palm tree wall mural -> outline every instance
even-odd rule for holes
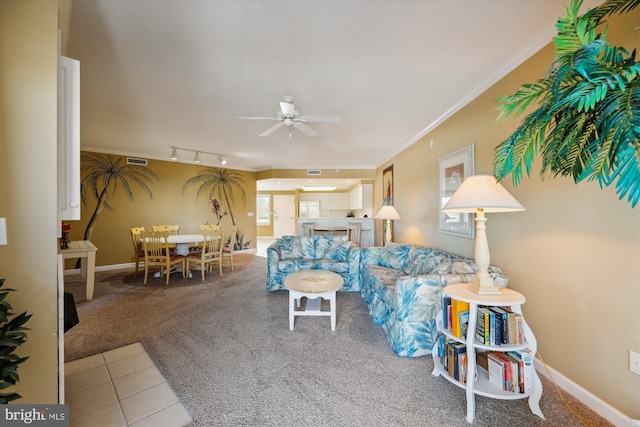
[[[100,212],[104,209],[113,210],[109,203],[109,198],[114,196],[119,188],[123,189],[131,203],[135,203],[132,184],[138,185],[149,198],[153,200],[153,195],[149,185],[159,178],[156,173],[147,167],[139,165],[127,164],[126,159],[122,157],[116,157],[111,155],[96,153],[86,153],[81,155],[81,169],[85,175],[81,183],[81,196],[83,205],[87,207],[88,194],[92,194],[97,202],[84,232],[84,240],[90,240]]]
[[[241,174],[236,171],[223,168],[208,167],[204,169],[197,175],[187,180],[182,189],[183,195],[191,187],[197,186],[196,201],[201,194],[206,194],[209,200],[213,199],[216,195],[224,200],[227,206],[227,210],[232,222],[233,227],[237,225],[236,219],[234,215],[232,207],[235,202],[235,197],[234,188],[241,197],[242,204],[246,205],[245,183]],[[243,242],[244,236],[238,231],[236,235],[236,244],[234,249],[238,250],[249,246],[250,242]]]

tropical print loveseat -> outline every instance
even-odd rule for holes
[[[389,243],[384,247],[361,248],[360,253],[360,268],[361,294],[369,307],[369,311],[375,324],[380,325],[385,331],[392,348],[399,356],[416,357],[430,354],[437,336],[436,318],[441,308],[441,291],[447,284],[473,282],[477,267],[473,260],[433,248],[406,244]],[[507,287],[508,281],[499,268],[493,266],[488,269],[496,286]]]
[[[287,275],[297,271],[315,269],[332,271],[341,275],[344,282],[343,287],[338,291],[360,291],[359,270],[359,249],[354,243],[349,241],[344,237],[320,236],[284,236],[278,239],[267,248],[267,289],[271,291],[284,289],[284,280]]]

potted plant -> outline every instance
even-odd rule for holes
[[[12,311],[12,307],[6,300],[7,295],[15,289],[0,289],[0,387],[0,391],[18,383],[19,377],[17,370],[19,365],[28,359],[28,357],[20,357],[14,353],[18,346],[24,343],[27,337],[25,331],[30,329],[23,326],[32,316],[24,312],[16,316]],[[19,393],[4,393],[0,392],[0,404],[5,404],[21,397]],[[0,279],[0,288],[4,285],[4,279]]]

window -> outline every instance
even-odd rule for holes
[[[270,195],[257,195],[256,199],[257,219],[257,225],[271,225],[270,216],[270,202],[271,198]]]

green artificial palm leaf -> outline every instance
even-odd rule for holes
[[[623,48],[610,45],[606,40],[606,29],[598,34],[598,25],[604,23],[604,17],[614,13],[625,13],[640,5],[640,0],[609,0],[599,7],[578,15],[583,0],[572,0],[563,17],[558,18],[555,58],[544,78],[531,84],[524,84],[514,95],[498,98],[499,120],[513,115],[518,116],[531,106],[537,104],[537,108],[523,119],[521,124],[508,139],[497,146],[494,152],[494,175],[500,180],[511,174],[514,186],[519,184],[523,174],[530,175],[532,165],[537,155],[542,157],[541,175],[571,176],[575,182],[596,180],[601,186],[615,185],[620,198],[626,197],[634,208],[640,199],[640,66],[635,57],[635,50],[630,53]]]

